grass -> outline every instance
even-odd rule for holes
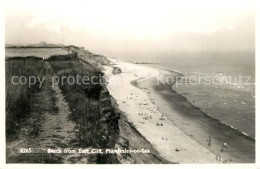
[[[28,80],[29,76],[38,76],[42,78],[45,74],[45,68],[44,63],[41,59],[33,57],[23,57],[25,58],[18,57],[13,58],[9,58],[5,60],[6,68],[6,125],[7,139],[12,137],[20,129],[20,125],[28,114],[30,113],[29,108],[30,110],[30,104],[33,94],[38,92],[42,89],[39,88],[39,82],[31,86],[19,84],[12,84],[12,76],[19,76],[17,77],[25,76]]]
[[[106,148],[113,148],[117,139],[119,133],[118,122],[117,118],[113,117],[113,113],[107,117],[109,119],[105,124],[100,122],[101,118],[104,117],[101,110],[104,105],[100,101],[101,91],[103,87],[100,83],[96,84],[69,84],[66,80],[62,83],[59,83],[59,86],[63,93],[67,102],[68,102],[71,112],[70,118],[75,121],[78,127],[79,131],[77,135],[79,139],[81,147]],[[67,60],[57,58],[56,56],[55,61],[50,62],[51,65],[56,75],[60,78],[70,76],[74,77],[78,76],[82,77],[86,76],[90,77],[98,77],[95,82],[100,82],[100,79],[103,74],[97,67],[93,66],[85,61],[83,62],[79,59],[75,60],[73,56],[71,60],[68,57]],[[96,163],[118,163],[115,155],[111,155],[107,154],[102,155],[98,154],[97,157]],[[112,106],[110,104],[105,106]],[[52,60],[52,58],[48,59]]]
[[[50,61],[67,61],[78,60],[77,53],[73,53],[73,54],[57,55],[53,55],[46,60]]]
[[[6,59],[6,122],[7,140],[9,136],[15,139],[22,123],[26,121],[26,117],[30,117],[33,113],[30,114],[30,106],[33,105],[33,96],[40,94],[40,98],[45,96],[43,94],[46,88],[51,88],[51,85],[45,84],[43,89],[39,88],[39,82],[31,86],[20,84],[16,85],[12,83],[12,77],[16,76],[20,77],[24,75],[27,79],[30,76],[38,76],[42,79],[47,73],[46,61],[50,63],[55,75],[62,79],[62,77],[88,77],[90,78],[95,77],[94,83],[81,84],[75,83],[71,84],[66,80],[59,84],[59,85],[72,113],[70,114],[69,118],[75,122],[78,130],[77,135],[80,147],[107,148],[113,148],[119,132],[117,119],[114,116],[112,111],[107,116],[105,123],[100,121],[104,116],[101,111],[104,104],[100,104],[101,91],[103,88],[101,81],[103,73],[96,67],[88,63],[79,59],[76,54],[71,54],[67,55],[58,55],[52,56],[45,61],[40,58],[32,57],[18,57]],[[116,156],[114,155],[108,155],[96,155],[96,163],[117,163]],[[108,107],[112,105],[104,105]]]
[[[80,84],[74,83],[76,84],[69,84],[66,80],[62,83],[59,83],[59,86],[64,94],[67,101],[72,112],[70,118],[76,122],[79,128],[80,142],[82,146],[102,147],[102,144],[104,147],[105,142],[102,141],[102,132],[99,131],[100,127],[100,121],[99,123],[100,117],[99,98],[100,92],[102,88],[101,84]],[[59,59],[59,57],[54,56],[54,58],[50,57],[51,62],[50,63],[54,71],[59,78],[71,76],[76,77],[77,75],[81,77],[86,76],[91,77],[95,76],[96,77],[101,77],[103,73],[99,71],[94,67],[90,65],[84,65],[77,59],[76,61],[73,56],[70,60],[69,57]]]

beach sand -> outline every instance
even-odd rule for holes
[[[116,99],[119,109],[124,112],[127,117],[139,132],[148,140],[149,140],[154,147],[164,159],[174,162],[185,163],[221,163],[222,161],[213,153],[208,149],[194,140],[173,124],[163,113],[158,111],[157,107],[149,97],[147,93],[136,87],[130,83],[136,80],[143,81],[156,77],[160,73],[157,69],[149,67],[116,60],[111,60],[119,67],[122,69],[122,73],[114,75],[113,73],[113,68],[109,66],[104,66],[105,70],[104,72],[109,79],[107,87],[111,95]]]

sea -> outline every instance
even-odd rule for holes
[[[255,51],[175,51],[173,52],[163,52],[144,54],[146,53],[116,54],[112,55],[112,58],[142,64],[159,68],[167,69],[179,72],[181,76],[176,83],[172,84],[172,89],[176,92],[186,97],[189,102],[202,110],[206,114],[235,129],[250,137],[255,138]]]

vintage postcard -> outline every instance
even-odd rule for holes
[[[76,1],[12,1],[4,3],[4,35],[3,43],[4,55],[1,59],[3,63],[3,75],[5,79],[3,83],[3,110],[2,115],[4,135],[3,151],[4,169],[11,166],[29,168],[31,164],[68,164],[75,166],[88,167],[88,164],[156,164],[174,167],[180,164],[212,164],[216,167],[226,167],[232,164],[245,164],[257,169],[256,158],[256,112],[255,91],[256,87],[255,58],[255,1],[237,0],[218,1],[214,0],[178,1]]]

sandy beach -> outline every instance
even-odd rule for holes
[[[154,102],[149,98],[147,93],[136,87],[130,83],[136,80],[143,81],[158,76],[160,72],[155,68],[148,67],[131,63],[111,59],[112,62],[122,69],[122,73],[113,75],[113,67],[109,66],[105,66],[105,70],[104,72],[109,79],[107,87],[110,93],[116,100],[120,110],[124,112],[129,120],[142,135],[148,140],[149,140],[154,147],[160,154],[163,157],[167,160],[174,162],[185,163],[220,163],[223,161],[208,149],[194,140],[173,124],[163,112],[160,112]]]

